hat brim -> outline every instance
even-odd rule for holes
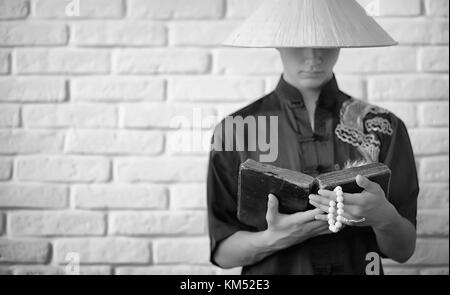
[[[250,17],[231,34],[223,44],[223,46],[257,48],[354,48],[394,46],[398,44],[355,0],[266,0]]]

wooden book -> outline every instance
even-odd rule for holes
[[[237,217],[244,224],[254,227],[258,230],[263,230],[267,228],[267,225],[265,217],[267,209],[267,200],[269,192],[276,195],[279,201],[279,209],[280,213],[287,214],[309,210],[314,208],[309,203],[308,195],[312,193],[316,193],[320,189],[325,189],[332,190],[337,186],[341,186],[344,192],[349,193],[358,193],[364,190],[356,184],[355,178],[358,174],[364,176],[380,185],[384,191],[388,196],[391,173],[391,170],[385,165],[381,163],[372,163],[322,174],[314,178],[306,174],[296,171],[280,168],[272,165],[260,163],[250,159],[241,164],[239,173]]]

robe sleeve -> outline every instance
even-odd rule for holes
[[[214,255],[219,243],[236,232],[242,230],[249,230],[248,226],[241,223],[237,218],[237,202],[238,180],[239,167],[241,162],[238,152],[234,151],[220,151],[212,148],[209,154],[209,158],[207,176],[207,199],[208,221],[210,244],[210,260],[214,265],[218,265],[214,260]],[[224,147],[220,142],[218,146]],[[217,141],[214,145],[217,146]]]
[[[403,121],[390,113],[392,128],[393,131],[391,136],[383,136],[389,144],[382,143],[380,154],[380,161],[386,164],[392,171],[388,200],[393,204],[401,216],[407,219],[416,227],[417,209],[417,200],[419,192],[419,186],[414,155],[407,129]]]

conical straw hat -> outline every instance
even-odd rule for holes
[[[323,48],[362,47],[370,47],[391,46],[397,44],[371,16],[367,15],[366,11],[355,0],[266,0],[242,25],[237,28],[223,45],[242,47],[300,47]]]

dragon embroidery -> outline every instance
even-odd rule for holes
[[[340,121],[335,130],[336,136],[342,141],[356,147],[367,162],[378,162],[381,144],[375,132],[392,135],[392,128],[390,122],[381,116],[376,116],[372,118],[365,120],[366,115],[371,114],[378,115],[387,114],[390,112],[380,107],[371,105],[360,100],[352,98],[344,102],[340,111]]]

